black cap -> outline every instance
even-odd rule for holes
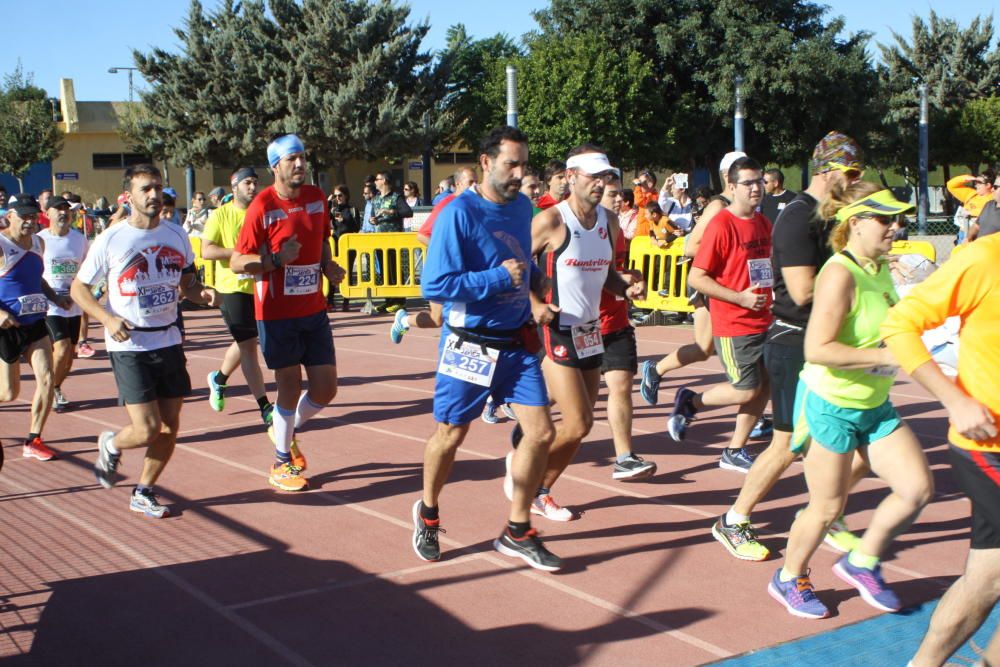
[[[62,196],[54,195],[49,200],[47,204],[47,208],[53,208],[66,207],[68,210],[71,206],[71,202]]]
[[[7,209],[15,211],[19,216],[32,215],[36,215],[40,213],[40,209],[36,199],[33,195],[26,193],[20,193],[11,196],[8,201]]]

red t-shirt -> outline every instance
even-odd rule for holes
[[[550,193],[546,192],[539,198],[538,204],[538,208],[544,210],[552,207],[558,204],[560,201],[552,197]]]
[[[629,312],[628,301],[606,290],[602,290],[600,306],[600,322],[602,335],[606,335],[623,329],[630,325],[628,314]],[[616,240],[614,269],[618,271],[624,271],[627,262],[628,252],[628,246],[620,229]]]
[[[257,277],[255,287],[255,312],[257,320],[272,320],[304,317],[326,310],[326,301],[322,291],[322,247],[328,242],[331,226],[324,193],[320,188],[310,185],[302,185],[297,198],[290,200],[281,199],[272,185],[256,196],[249,206],[235,249],[242,254],[270,254],[279,250],[282,243],[294,235],[301,246],[298,258],[290,264]]]
[[[454,193],[450,193],[436,204],[427,218],[418,230],[418,234],[430,238],[432,231],[434,222],[440,213],[450,202],[454,200],[457,195]]]
[[[770,311],[773,281],[770,262],[771,250],[771,223],[761,214],[756,211],[750,219],[738,218],[727,209],[723,209],[708,224],[692,265],[703,270],[719,284],[738,292],[745,290],[751,285],[751,270],[755,276],[755,282],[761,283],[760,290],[767,294],[767,304],[759,311],[753,311],[734,304],[717,299],[711,299],[710,310],[714,336],[731,337],[762,333],[766,331],[773,319]]]
[[[43,211],[38,214],[37,221],[38,227],[41,229],[46,229],[50,227],[50,221],[47,216]]]

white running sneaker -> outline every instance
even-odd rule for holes
[[[572,511],[567,508],[560,506],[549,493],[544,495],[538,496],[533,500],[531,508],[531,513],[537,514],[554,521],[566,522],[571,521],[576,517]]]

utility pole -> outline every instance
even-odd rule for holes
[[[516,128],[518,124],[516,80],[517,70],[513,65],[507,65],[506,70],[507,96],[507,125]]]
[[[927,222],[929,210],[928,174],[929,152],[929,131],[928,90],[926,82],[919,85],[920,103],[919,129],[918,200],[918,207],[917,211],[919,232],[922,236],[927,233]]]

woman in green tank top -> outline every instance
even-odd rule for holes
[[[879,559],[894,538],[907,529],[933,494],[933,481],[920,444],[888,400],[895,376],[895,360],[879,338],[879,326],[897,298],[884,257],[891,249],[897,215],[913,208],[870,183],[858,182],[830,199],[824,207],[824,217],[837,219],[829,242],[835,253],[817,276],[813,305],[805,337],[805,363],[797,390],[792,447],[802,447],[811,440],[804,464],[810,503],[791,526],[784,565],[773,575],[768,592],[795,616],[820,619],[830,614],[813,592],[807,565],[830,525],[842,512],[852,483],[851,471],[855,450],[892,491],[878,506],[858,546],[834,565],[834,574],[858,590],[866,603],[884,611],[898,611],[903,605],[881,578]]]

